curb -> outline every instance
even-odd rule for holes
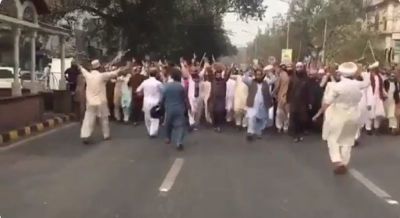
[[[36,133],[42,132],[46,130],[52,129],[68,122],[74,119],[75,116],[71,114],[72,115],[59,115],[51,119],[48,119],[42,122],[34,124],[34,125],[24,127],[6,132],[0,134],[0,147],[3,147],[8,143],[19,140],[23,137],[29,136]]]

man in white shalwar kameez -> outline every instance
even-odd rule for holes
[[[102,66],[98,60],[94,60],[91,64],[93,69],[89,72],[84,68],[80,65],[79,67],[86,81],[86,110],[84,118],[81,129],[81,137],[84,143],[87,144],[89,143],[89,139],[93,131],[96,119],[97,116],[100,120],[101,125],[104,139],[109,140],[110,139],[109,116],[110,114],[107,101],[106,92],[106,83],[113,78],[117,77],[122,70],[118,69],[116,71],[101,73],[98,69]]]
[[[226,120],[228,123],[233,121],[234,119],[234,107],[235,89],[236,83],[235,78],[234,80],[235,75],[230,75],[230,78],[227,80],[226,85],[226,111],[227,113]]]
[[[370,83],[370,74],[367,72],[363,72],[362,71],[361,76],[363,80],[364,81],[369,83],[369,85],[364,87],[361,91],[362,95],[362,97],[360,101],[359,106],[361,114],[360,121],[360,127],[358,132],[357,132],[355,145],[357,146],[358,145],[362,130],[366,125],[370,118],[370,111],[372,107],[372,101],[371,96],[373,96],[372,89]]]
[[[188,73],[188,97],[191,108],[191,111],[188,112],[189,118],[189,123],[191,127],[195,130],[196,130],[198,125],[200,124],[200,120],[202,115],[204,104],[204,102],[201,95],[202,89],[201,91],[202,85],[201,87],[202,79],[199,70],[197,67],[192,66],[190,70],[190,73]]]
[[[256,78],[252,79],[246,74],[243,81],[248,85],[249,89],[249,94],[247,100],[247,115],[248,121],[247,140],[252,141],[254,137],[261,138],[262,136],[262,132],[267,126],[271,119],[270,118],[269,110],[272,105],[272,98],[269,83],[264,79],[265,75],[261,69],[255,69],[255,77]]]
[[[234,111],[235,121],[236,127],[240,129],[242,128],[246,128],[248,123],[247,121],[246,112],[246,105],[248,94],[249,87],[243,82],[243,76],[239,74],[236,78],[235,92],[234,97]]]
[[[399,102],[400,101],[399,96],[399,88],[398,83],[394,74],[390,74],[388,80],[387,78],[384,82],[384,87],[387,94],[387,98],[384,103],[385,108],[386,116],[389,122],[389,127],[391,131],[392,134],[396,134],[396,132],[398,128],[398,123],[396,115],[396,106]]]
[[[163,86],[161,82],[156,79],[158,72],[157,68],[150,68],[149,73],[150,77],[143,82],[136,90],[137,93],[142,93],[144,98],[143,99],[143,109],[145,121],[146,128],[148,133],[151,138],[156,137],[158,133],[160,121],[159,119],[155,119],[151,117],[151,112],[150,112],[152,108],[159,104],[162,96],[162,88]]]
[[[383,80],[380,74],[379,69],[379,62],[376,62],[369,67],[370,71],[370,80],[371,88],[367,91],[368,99],[371,99],[371,107],[367,109],[369,109],[369,118],[366,124],[366,129],[369,135],[372,135],[373,130],[377,131],[380,127],[381,120],[386,116],[384,108],[384,99],[386,98],[386,94],[383,87]]]
[[[338,71],[341,75],[340,81],[335,83],[330,83],[324,99],[323,105],[319,112],[313,117],[314,121],[325,112],[324,131],[323,136],[327,141],[331,160],[335,167],[334,170],[335,174],[345,174],[347,171],[347,167],[350,161],[352,147],[354,146],[356,135],[359,129],[361,113],[359,107],[359,103],[362,97],[361,90],[370,84],[367,82],[362,82],[351,79],[357,71],[357,65],[351,62],[341,64]]]
[[[208,103],[211,95],[211,84],[212,74],[213,74],[211,66],[206,62],[202,71],[200,74],[203,79],[200,84],[200,98],[202,99],[203,103],[203,109],[202,114],[204,110],[204,112],[206,120],[206,122],[210,124],[212,123],[211,112],[209,111],[209,107]]]

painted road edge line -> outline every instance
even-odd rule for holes
[[[391,205],[397,205],[399,204],[398,201],[394,200],[388,193],[376,185],[371,181],[367,178],[360,172],[355,169],[350,169],[349,171],[351,175],[368,189],[378,197],[382,199]]]
[[[37,135],[33,136],[30,137],[17,142],[13,143],[8,146],[4,147],[0,147],[0,152],[5,151],[18,147],[27,143],[41,138],[55,133],[62,130],[78,125],[78,123],[68,123],[70,124],[65,124],[65,125],[55,129],[50,130],[46,132],[42,132]]]
[[[182,168],[184,161],[184,159],[182,158],[177,158],[175,160],[166,176],[159,189],[159,191],[164,193],[169,192],[173,185],[178,175]]]

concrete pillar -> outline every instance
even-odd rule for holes
[[[36,42],[37,32],[35,31],[34,30],[31,34],[30,38],[31,42],[31,64],[30,68],[31,74],[31,81],[30,90],[32,94],[35,94],[39,92],[39,85],[36,76]]]
[[[394,13],[394,6],[393,2],[389,2],[387,9],[387,19],[386,17],[387,23],[387,31],[390,32],[394,32],[395,28],[394,27],[394,18],[395,20]]]
[[[19,60],[20,56],[20,45],[21,29],[18,27],[14,27],[13,31],[14,41],[14,81],[12,84],[12,96],[21,96],[22,94],[22,87],[20,81],[19,74],[20,64]]]
[[[61,63],[61,77],[59,83],[59,89],[62,90],[66,90],[67,88],[67,82],[64,74],[66,69],[65,68],[65,38],[64,36],[60,36],[60,55],[61,55],[60,59]]]

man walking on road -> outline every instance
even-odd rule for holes
[[[361,113],[359,107],[359,103],[362,97],[361,90],[369,85],[368,81],[361,82],[354,79],[357,69],[357,64],[350,62],[341,64],[338,70],[341,76],[340,82],[332,83],[324,98],[324,103],[318,113],[313,117],[313,121],[316,121],[328,108],[329,112],[325,114],[326,132],[324,137],[327,141],[331,160],[334,165],[334,174],[345,174],[347,171],[347,167],[350,161],[352,147],[354,146],[357,133],[359,129]]]
[[[287,101],[289,104],[289,112],[290,116],[289,121],[289,129],[294,139],[294,142],[297,143],[304,140],[302,136],[304,133],[309,117],[308,111],[310,110],[311,99],[310,98],[310,90],[308,86],[308,80],[306,72],[303,63],[300,62],[296,64],[296,75],[292,77],[289,83],[288,93],[287,97]]]
[[[262,136],[262,132],[266,127],[270,118],[269,115],[269,109],[272,105],[272,98],[268,82],[264,80],[265,75],[262,69],[255,69],[255,78],[253,79],[249,78],[249,75],[246,74],[243,81],[247,84],[249,88],[249,92],[247,100],[247,111],[248,125],[247,138],[249,141],[253,140],[254,136],[261,138]]]
[[[183,142],[187,127],[187,112],[191,113],[189,101],[184,88],[181,82],[181,72],[177,69],[173,69],[171,73],[171,77],[173,80],[173,82],[166,84],[165,89],[163,94],[162,103],[165,109],[165,122],[167,138],[166,141],[167,144],[171,143],[172,139],[176,145],[178,150],[183,150]]]
[[[137,89],[136,92],[144,95],[143,104],[143,110],[145,118],[145,123],[149,136],[152,138],[156,137],[158,133],[160,120],[159,119],[155,119],[151,117],[151,109],[159,103],[161,99],[162,95],[162,83],[156,79],[158,72],[157,68],[151,68],[149,74],[150,77],[143,82]]]
[[[123,74],[120,68],[115,71],[102,73],[100,71],[101,63],[97,60],[93,60],[91,64],[93,69],[89,72],[84,68],[80,65],[79,67],[86,81],[86,110],[84,119],[82,125],[81,132],[81,136],[83,143],[88,144],[89,142],[89,138],[92,134],[96,119],[96,116],[100,118],[103,134],[104,140],[109,140],[110,138],[109,118],[110,112],[107,104],[106,89],[106,83],[111,79],[116,77],[121,74]]]

